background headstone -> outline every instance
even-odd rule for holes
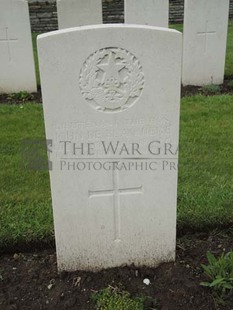
[[[127,264],[154,266],[161,262],[174,260],[176,243],[177,159],[179,125],[182,37],[178,31],[143,26],[121,25],[101,25],[69,29],[39,36],[38,43],[46,132],[47,139],[53,140],[53,152],[49,155],[54,168],[50,172],[53,204],[58,266],[59,270],[73,270],[78,269],[95,270]]]
[[[37,89],[33,54],[31,33],[29,17],[28,5],[27,1],[21,0],[1,0],[0,3],[0,93],[9,93],[22,91],[35,92]]]
[[[83,25],[100,24],[102,23],[102,0],[57,0],[57,4],[58,22],[59,29],[81,26]]]
[[[125,0],[125,23],[131,24],[135,24],[148,25],[162,27],[168,27],[169,19],[169,0]]]
[[[182,79],[183,85],[195,85],[199,86],[211,84],[222,84],[224,79],[225,60],[226,52],[229,5],[229,0],[185,0],[184,30],[183,53],[183,62]]]

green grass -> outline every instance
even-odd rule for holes
[[[233,23],[231,20],[229,23],[228,33],[227,52],[226,57],[225,74],[226,76],[233,75]],[[38,33],[32,33],[33,42],[33,46],[35,62],[36,71],[37,81],[38,87],[40,84],[39,70],[38,63],[38,58],[37,51],[36,40]],[[179,24],[175,25],[170,25],[170,28],[175,29],[182,32],[183,30],[183,26],[182,24]]]
[[[125,291],[121,291],[117,289],[106,288],[92,295],[92,300],[94,301],[96,310],[144,310],[144,299],[142,298],[132,298],[129,293]]]
[[[35,64],[36,73],[37,85],[40,86],[40,78],[39,69],[38,56],[37,47],[37,43],[36,38],[37,40],[38,33],[32,33],[33,50],[34,54]]]
[[[229,24],[228,31],[227,52],[226,55],[225,71],[225,74],[226,76],[233,75],[233,24],[232,20]]]
[[[36,241],[51,236],[53,228],[52,222],[51,201],[49,180],[47,172],[35,172],[22,169],[21,142],[24,139],[35,139],[44,137],[44,130],[42,109],[41,105],[26,104],[22,106],[0,106],[0,126],[1,130],[0,135],[0,182],[1,186],[0,191],[0,245],[28,241]]]
[[[221,225],[227,226],[233,223],[233,163],[232,159],[233,149],[232,135],[233,131],[233,96],[228,95],[207,97],[199,95],[192,97],[183,98],[181,109],[180,160],[178,202],[178,229],[190,228],[196,230],[204,230]],[[51,201],[48,172],[21,170],[21,140],[26,139],[33,139],[44,138],[44,131],[42,105],[26,104],[21,106],[0,105],[0,239],[0,247],[6,245],[22,242],[34,241],[53,237],[53,231]]]
[[[233,147],[232,133],[233,131],[233,97],[229,95],[206,97],[199,95],[200,96],[187,97],[182,100],[181,119],[180,150],[179,189],[178,202],[178,224],[180,228],[187,226],[196,229],[205,229],[212,226],[225,225],[229,225],[233,223],[233,163],[232,159]]]
[[[228,31],[227,50],[226,55],[225,72],[225,76],[232,76],[233,74],[233,21],[229,21]],[[183,30],[183,24],[177,24],[175,25],[170,25],[170,28],[175,29],[182,32]]]

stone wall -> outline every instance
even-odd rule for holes
[[[57,14],[56,1],[52,0],[28,0],[29,4],[29,6],[31,25],[32,31],[37,32],[46,32],[58,29]]]
[[[103,4],[103,19],[104,23],[124,23],[124,0],[102,0]]]
[[[32,31],[39,32],[45,32],[54,30],[58,29],[56,4],[56,0],[28,0],[29,4]],[[103,15],[104,23],[124,23],[124,0],[103,0]],[[170,0],[170,4],[169,17],[170,23],[183,23],[184,4],[184,0]],[[230,0],[230,18],[233,19],[233,0]]]
[[[169,3],[169,22],[172,23],[181,23],[183,22],[184,8],[184,0],[170,0]]]
[[[230,0],[230,9],[229,18],[232,19],[233,19],[233,0]]]

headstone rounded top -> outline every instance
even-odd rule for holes
[[[150,30],[159,32],[164,33],[175,33],[178,35],[182,36],[182,33],[174,29],[172,29],[161,27],[150,26],[146,25],[128,24],[121,24],[118,23],[114,24],[101,24],[82,26],[74,27],[58,30],[45,33],[38,35],[37,39],[39,40],[44,38],[63,35],[67,33],[70,33],[80,31],[87,31],[91,30],[91,31],[95,30],[97,31],[103,29],[107,29],[105,30],[110,31],[114,28],[119,29],[133,29]]]
[[[181,33],[163,28],[139,25],[116,25],[86,26],[67,29],[40,36],[38,43],[41,82],[47,139],[52,141],[52,151],[49,158],[52,165],[50,172],[53,202],[57,257],[59,271],[84,270],[96,271],[106,268],[129,265],[156,267],[161,262],[174,260],[175,252],[177,186],[178,161],[179,113],[181,70],[182,40]]]

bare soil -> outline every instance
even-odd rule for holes
[[[54,309],[59,310],[69,309],[74,310],[85,310],[96,309],[90,297],[93,293],[109,286],[116,287],[122,287],[134,296],[150,296],[154,299],[146,305],[146,309],[178,310],[208,310],[215,309],[228,310],[233,309],[233,295],[228,296],[227,304],[219,306],[208,288],[200,287],[200,282],[206,280],[200,264],[207,263],[206,252],[210,251],[217,256],[233,249],[233,233],[215,233],[200,233],[193,235],[187,235],[178,239],[176,263],[165,263],[154,269],[150,268],[137,268],[133,266],[110,269],[97,273],[78,271],[70,273],[57,274],[55,249],[49,249],[23,253],[2,254],[0,258],[0,310],[50,310]],[[151,285],[142,284],[145,277],[151,281]]]

